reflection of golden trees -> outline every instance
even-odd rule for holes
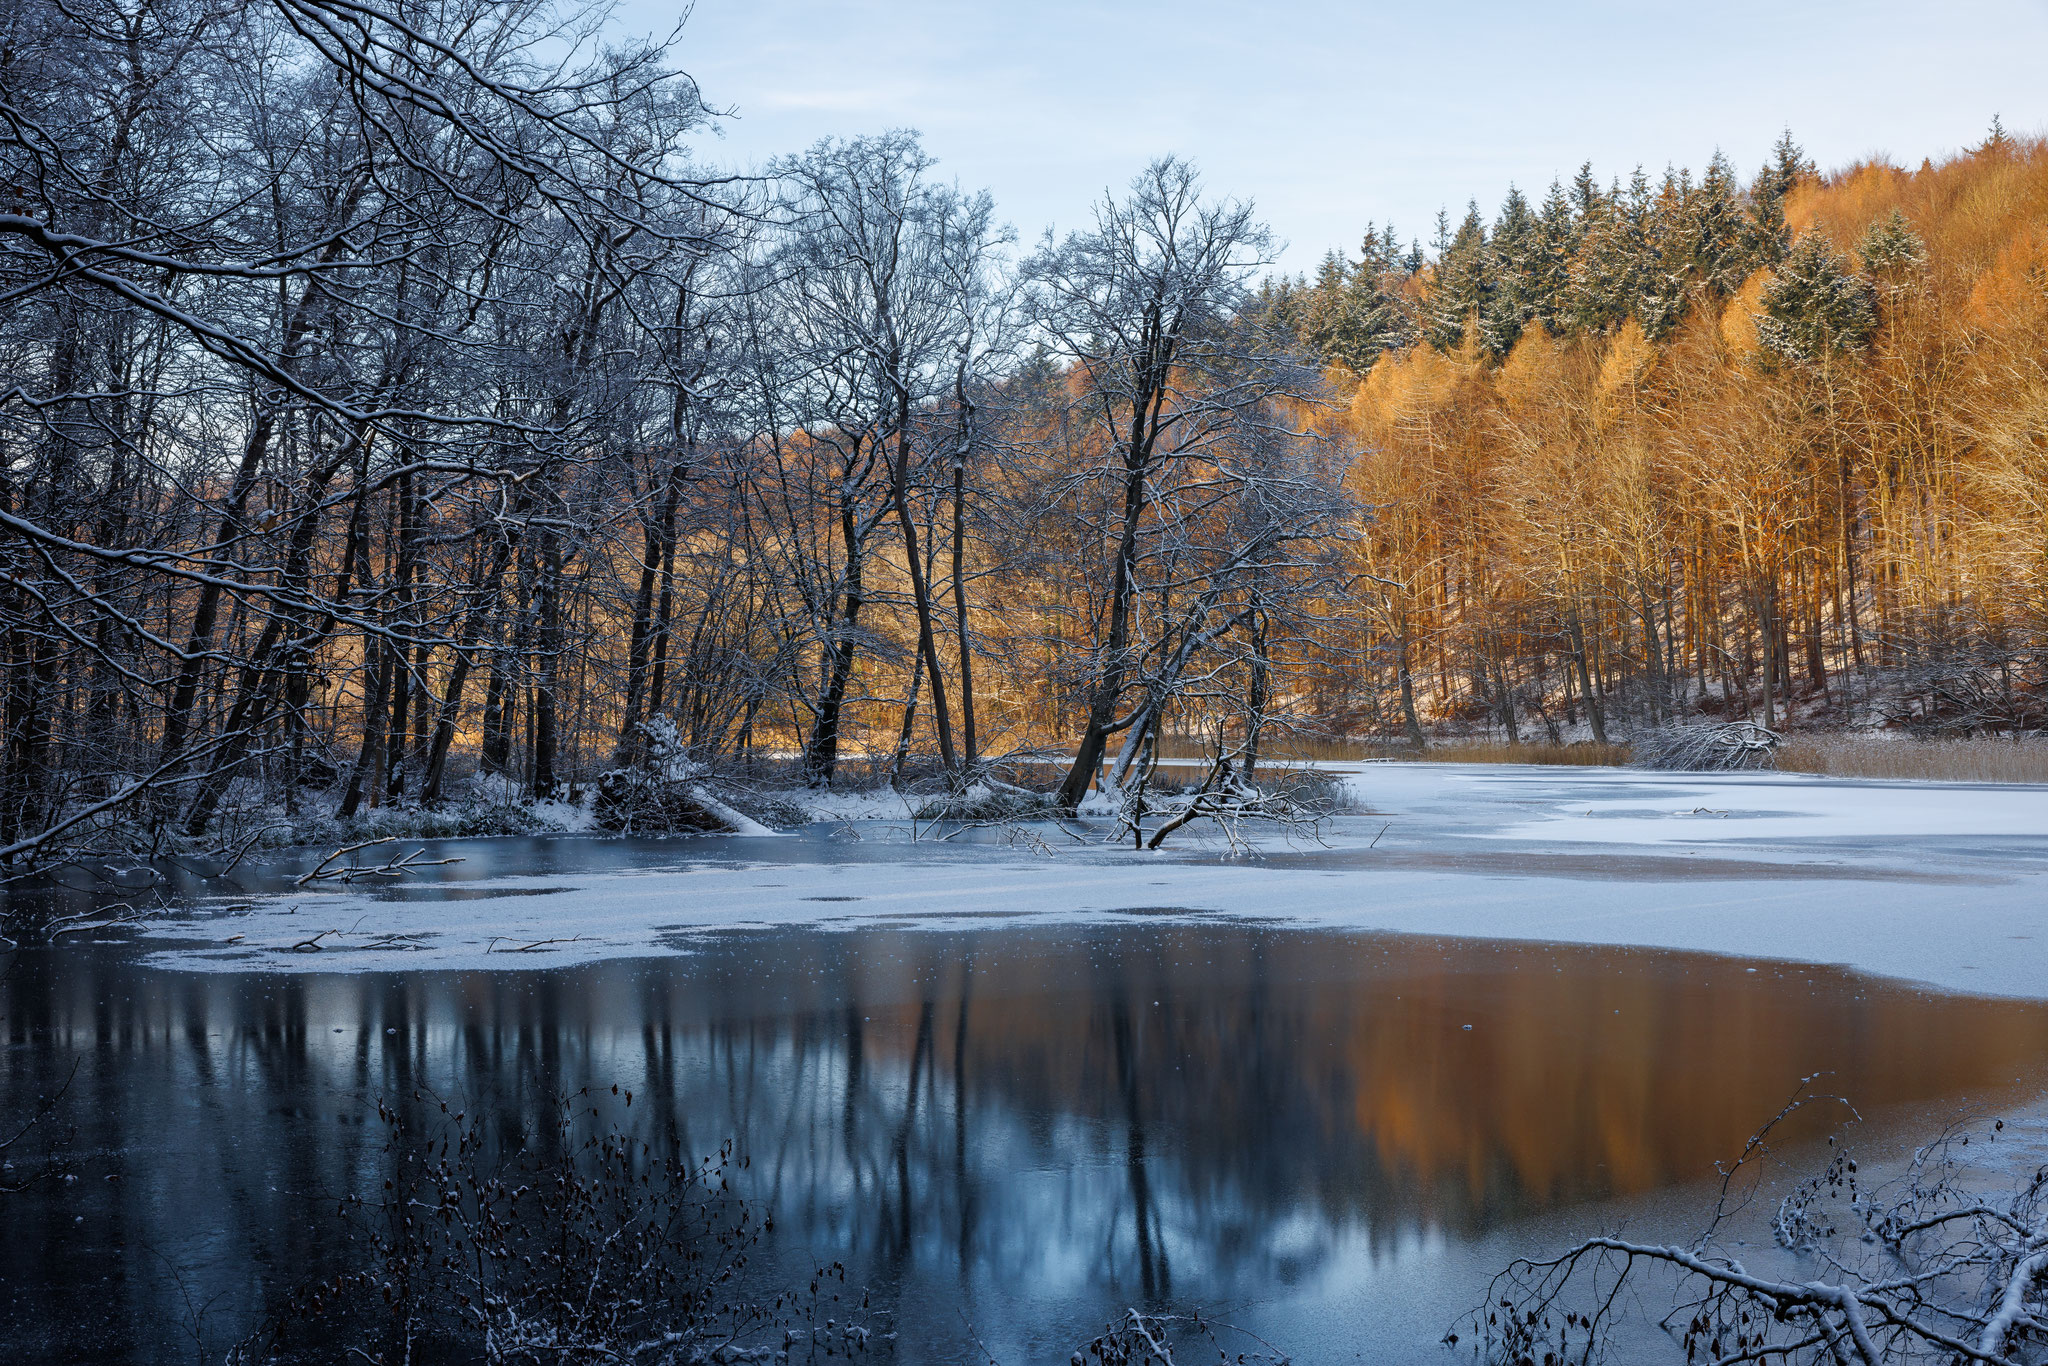
[[[2048,1014],[2035,1005],[1935,996],[1866,981],[1836,969],[1767,966],[1752,974],[1731,960],[1603,949],[1445,945],[1420,940],[1225,930],[983,947],[978,953],[964,1068],[971,1102],[1142,1128],[1199,1196],[1293,1204],[1311,1182],[1322,1200],[1379,1222],[1427,1215],[1463,1224],[1502,1207],[1536,1207],[1701,1178],[1778,1108],[1801,1077],[1822,1069],[1865,1113],[2038,1081],[2048,1054]],[[796,981],[837,980],[864,999],[866,1066],[897,1072],[918,1045],[928,992],[951,1019],[959,978],[920,952],[918,936],[852,936],[837,967],[787,965]]]
[[[752,933],[698,943],[690,957],[544,972],[260,977],[156,974],[87,959],[58,979],[17,971],[0,989],[12,1047],[0,1076],[0,1114],[62,1084],[74,1056],[87,1057],[69,1096],[81,1151],[133,1154],[125,1182],[93,1182],[94,1228],[228,1238],[268,1264],[318,1271],[336,1250],[298,1192],[340,1193],[382,1178],[381,1139],[359,1122],[368,1097],[433,1114],[442,1097],[510,1131],[580,1085],[633,1090],[632,1120],[700,1155],[730,1137],[749,1160],[747,1192],[771,1202],[801,1251],[830,1247],[886,1291],[911,1263],[949,1264],[1000,1285],[1062,1265],[1080,1284],[1164,1295],[1272,1279],[1288,1238],[1326,1247],[1346,1228],[1379,1243],[1424,1223],[1470,1232],[1523,1212],[1702,1178],[1816,1069],[1865,1111],[1987,1101],[2021,1077],[2038,1087],[2048,1055],[2048,1011],[2038,1004],[1932,996],[1831,970],[1618,950],[1489,945],[1217,926],[960,935],[876,930],[831,934]],[[73,1195],[9,1205],[25,1236],[0,1271],[26,1286],[66,1273],[53,1248],[100,1273],[120,1251],[79,1239]],[[143,1322],[154,1303],[139,1289],[108,1314]]]
[[[880,1189],[904,1171],[951,1167],[956,1116],[972,1150],[976,1112],[1018,1115],[1048,1145],[1076,1119],[1119,1142],[1140,1132],[1154,1166],[1146,1180],[1185,1188],[1153,1197],[1279,1210],[1309,1198],[1376,1223],[1428,1217],[1465,1225],[1498,1210],[1539,1207],[1700,1178],[1778,1108],[1800,1077],[1818,1071],[1867,1113],[2039,1083],[2048,1054],[2048,1011],[2038,1005],[1925,994],[1831,969],[1585,947],[1501,946],[1218,927],[1205,930],[1017,936],[977,943],[966,982],[954,937],[890,931],[730,940],[682,964],[601,966],[560,974],[292,978],[258,989],[238,977],[159,978],[156,988],[111,990],[94,976],[8,985],[10,1024],[73,1049],[115,1045],[175,1088],[209,1081],[273,1107],[307,1084],[323,1095],[380,1094],[423,1085],[517,1112],[565,1086],[622,1081],[702,1126],[722,1112],[758,1164],[773,1164],[791,1115],[808,1116],[802,1142],[827,1144]],[[109,1105],[108,1120],[144,1124],[139,1091]],[[935,1151],[913,1159],[905,1146],[929,1140]]]
[[[1778,719],[1789,705],[1838,707],[1873,691],[1867,669],[1894,670],[1893,708],[1948,725],[2037,726],[2048,713],[2048,269],[2048,143],[2004,139],[1915,173],[1875,163],[1800,182],[1786,203],[1791,230],[1818,232],[1877,309],[1868,343],[1795,356],[1771,352],[1756,327],[1777,278],[1764,269],[1720,306],[1704,294],[1672,333],[1653,343],[1635,323],[1556,339],[1534,325],[1496,365],[1471,341],[1447,355],[1422,346],[1383,356],[1360,384],[1348,418],[1373,449],[1353,475],[1361,495],[1386,509],[1361,549],[1361,566],[1384,579],[1370,633],[1386,728],[1405,726],[1396,686],[1404,656],[1423,719],[1461,717],[1504,725],[1564,717],[1600,729],[1611,706],[1651,722],[1690,704]]]

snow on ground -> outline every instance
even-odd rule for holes
[[[158,962],[190,968],[316,970],[543,966],[679,952],[704,933],[775,926],[949,928],[1231,917],[1307,926],[1668,948],[1845,965],[1952,990],[2048,998],[2048,787],[1862,781],[1778,774],[1694,775],[1600,769],[1372,763],[1340,766],[1370,810],[1332,821],[1321,844],[1268,838],[1259,858],[1230,857],[1216,842],[1145,854],[1036,827],[1051,854],[1032,844],[911,841],[900,796],[825,798],[819,824],[795,838],[704,838],[651,845],[638,866],[578,870],[574,852],[552,845],[549,866],[566,871],[256,897],[234,909],[150,927]],[[326,929],[317,949],[291,948]]]
[[[930,801],[930,797],[908,795],[886,788],[869,790],[822,790],[800,789],[784,794],[785,799],[809,812],[812,820],[822,822],[882,820],[906,820]]]
[[[1495,838],[1561,842],[1669,845],[1709,840],[1724,846],[1734,841],[1913,839],[1962,836],[2048,836],[2048,787],[1838,779],[1805,773],[1663,774],[1603,769],[1597,784],[1571,783],[1568,769],[1475,765],[1455,767],[1449,778],[1417,784],[1424,792],[1447,785],[1469,789],[1476,800],[1511,805],[1526,796],[1540,807],[1493,834]],[[1402,764],[1352,778],[1365,794],[1381,793],[1381,803],[1398,802],[1423,765]],[[1585,793],[1583,808],[1572,794]]]

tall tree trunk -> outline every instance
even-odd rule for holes
[[[920,685],[924,675],[921,669],[915,661],[912,667],[896,745],[892,756],[889,774],[889,782],[892,789],[900,786],[910,747],[918,708]]]
[[[943,765],[949,774],[957,777],[959,770],[944,679],[937,650],[928,580],[924,561],[919,552],[917,531],[909,503],[908,470],[912,444],[909,391],[899,386],[896,417],[897,427],[892,477],[892,497],[905,548],[905,562],[912,589],[913,604],[918,623],[918,653],[927,670],[931,688],[932,716]]]
[[[1113,576],[1109,627],[1102,645],[1096,685],[1091,692],[1087,719],[1075,760],[1057,792],[1056,802],[1063,811],[1075,811],[1097,776],[1127,671],[1132,596],[1135,590],[1135,563],[1139,529],[1146,502],[1146,468],[1134,438],[1132,453],[1127,457],[1124,484],[1124,509]]]
[[[1249,783],[1254,779],[1262,736],[1270,703],[1270,681],[1271,667],[1268,649],[1269,621],[1263,613],[1255,610],[1248,624],[1252,653],[1247,692],[1248,713],[1245,740],[1241,754],[1243,778]]]
[[[623,703],[621,727],[613,759],[615,766],[625,767],[637,764],[645,753],[641,726],[650,690],[651,657],[658,629],[656,621],[657,588],[664,587],[663,567],[672,562],[675,536],[674,522],[679,505],[682,482],[681,466],[671,463],[658,515],[643,521],[643,548],[629,636],[626,687]]]
[[[1408,740],[1419,753],[1427,748],[1427,739],[1419,718],[1413,682],[1409,620],[1405,610],[1399,616],[1396,665],[1403,722]]]
[[[478,583],[479,592],[468,607],[451,663],[447,686],[428,746],[420,798],[422,805],[432,805],[441,799],[446,765],[459,716],[462,697],[485,626],[495,615],[501,592],[501,580],[515,547],[516,535],[502,537]]]
[[[1762,638],[1763,658],[1763,687],[1764,724],[1767,729],[1777,729],[1777,709],[1776,694],[1778,671],[1777,662],[1778,632],[1774,618],[1775,600],[1775,583],[1768,581],[1758,585],[1756,596],[1758,602],[1759,632]]]
[[[960,683],[961,758],[964,769],[972,770],[978,761],[974,690],[974,673],[964,570],[964,458],[956,456],[952,470],[952,538],[950,562]]]
[[[1573,661],[1577,671],[1593,739],[1603,745],[1609,743],[1603,706],[1592,676],[1582,620],[1575,608],[1567,619],[1568,631],[1573,649]]]
[[[380,638],[372,636],[366,646],[365,675],[371,684],[363,704],[363,730],[358,757],[336,813],[338,820],[346,821],[354,817],[367,792],[372,808],[378,805],[381,786],[382,756],[385,737],[384,714],[393,671],[393,649],[386,648]]]
[[[856,654],[855,632],[864,601],[864,552],[856,510],[850,498],[841,497],[841,531],[845,547],[844,583],[836,617],[829,628],[822,661],[826,679],[810,737],[805,744],[803,767],[811,786],[829,787],[838,761],[842,714]]]
[[[483,734],[480,755],[480,768],[486,774],[501,775],[508,771],[511,757],[510,694],[508,689],[505,651],[500,643],[494,641],[487,681],[483,720]]]
[[[532,713],[533,733],[530,784],[533,797],[552,798],[557,781],[559,667],[563,646],[559,591],[563,563],[558,534],[549,526],[541,531],[539,562],[540,581],[537,592],[537,666],[534,672]]]

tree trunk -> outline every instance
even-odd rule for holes
[[[1568,618],[1568,631],[1573,649],[1573,659],[1578,675],[1593,739],[1602,745],[1610,743],[1605,723],[1604,709],[1594,684],[1588,659],[1583,624],[1578,613],[1575,609]]]
[[[978,761],[978,744],[975,715],[972,652],[963,564],[965,536],[964,523],[964,461],[956,457],[952,471],[952,540],[950,561],[960,681],[961,759],[965,769],[972,770]]]
[[[1123,522],[1113,577],[1109,629],[1103,645],[1098,681],[1091,693],[1087,720],[1074,763],[1059,788],[1055,802],[1063,811],[1074,812],[1096,778],[1127,669],[1131,601],[1135,588],[1135,560],[1139,527],[1145,506],[1146,472],[1143,462],[1135,454],[1126,461]]]
[[[958,776],[958,768],[945,683],[937,652],[929,586],[923,560],[919,552],[915,521],[909,508],[908,467],[911,445],[909,390],[899,387],[896,418],[897,424],[895,455],[892,470],[892,496],[905,548],[905,562],[912,589],[913,604],[918,623],[918,651],[930,680],[932,715],[942,763],[949,775]]]
[[[818,707],[812,733],[805,746],[803,765],[810,786],[830,787],[838,757],[842,713],[856,653],[854,634],[863,604],[864,554],[855,510],[850,500],[842,497],[841,518],[845,549],[844,589],[837,616],[825,646],[823,662],[827,680]]]
[[[447,759],[455,732],[466,681],[473,667],[475,651],[486,624],[495,613],[500,595],[502,577],[513,552],[516,536],[506,535],[494,552],[491,564],[479,580],[479,594],[469,606],[453,656],[446,691],[429,741],[420,797],[423,806],[440,801]]]

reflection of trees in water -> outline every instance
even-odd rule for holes
[[[881,932],[733,936],[684,958],[545,973],[259,977],[165,975],[73,958],[59,979],[20,971],[5,985],[5,1104],[13,1110],[84,1056],[72,1104],[81,1150],[111,1154],[125,1176],[11,1204],[0,1278],[54,1295],[117,1271],[111,1314],[159,1333],[185,1313],[175,1286],[142,1265],[149,1246],[190,1267],[204,1298],[256,1308],[271,1272],[294,1280],[327,1266],[325,1198],[381,1179],[382,1161],[362,1123],[362,1098],[459,1097],[503,1127],[529,1125],[557,1094],[590,1082],[630,1086],[675,1127],[677,1155],[703,1156],[729,1136],[752,1161],[747,1193],[773,1206],[789,1258],[842,1258],[883,1295],[941,1274],[1001,1293],[1162,1301],[1175,1294],[1215,1297],[1290,1279],[1346,1235],[1382,1240],[1425,1225],[1472,1231],[1517,1211],[1696,1177],[1781,1101],[1794,1077],[1825,1065],[1866,1109],[2033,1079],[2048,1048],[2048,1013],[2029,1005],[1922,996],[1819,969],[1745,970],[1722,960],[1545,948],[1510,949],[1222,927],[966,936]],[[32,1292],[4,1311],[9,1341]]]

